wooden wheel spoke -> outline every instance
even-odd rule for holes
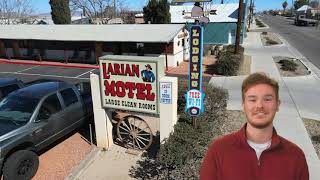
[[[150,134],[139,134],[138,132],[138,136],[150,136]]]
[[[137,139],[141,139],[149,142],[151,140],[138,136],[137,135]]]
[[[138,139],[135,139],[136,142],[139,148],[139,149],[143,149],[142,148],[139,143],[138,141],[139,141],[145,146],[147,146]]]
[[[128,117],[128,123],[130,127],[130,131],[131,130],[133,129],[130,121]]]
[[[119,126],[119,128],[123,129],[124,130],[129,133],[129,130],[124,128],[124,127]]]
[[[136,130],[137,128],[135,125],[136,120],[135,119],[134,117],[133,119],[133,130]]]
[[[140,130],[136,133],[139,133],[143,131],[147,132],[145,130],[149,128],[147,127],[145,128]]]
[[[140,127],[143,121],[140,121],[139,126],[138,124],[137,129],[142,129]]]
[[[148,146],[147,145],[141,141],[141,140],[137,138],[138,139],[136,139],[138,144],[139,144],[138,141],[142,144],[143,144],[144,147]],[[140,149],[141,149],[140,145],[138,145]]]
[[[135,138],[132,138],[133,147],[135,150],[136,145],[135,144]]]
[[[123,120],[122,124],[123,124],[127,127],[128,131],[132,129],[129,127],[128,126]],[[120,125],[120,127],[121,127],[121,126]]]
[[[120,134],[124,134],[129,135],[129,133],[125,132],[119,132]]]

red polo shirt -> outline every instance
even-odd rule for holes
[[[200,173],[200,180],[308,180],[309,178],[308,168],[303,151],[296,145],[278,135],[274,129],[270,147],[261,153],[260,160],[258,160],[254,149],[250,147],[247,141],[245,129],[246,124],[242,129],[234,133],[220,138],[216,140],[210,145],[206,155],[202,163]]]

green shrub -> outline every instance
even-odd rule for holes
[[[232,76],[237,75],[237,73],[239,69],[240,66],[242,53],[240,51],[240,54],[235,54],[233,53],[235,52],[226,50],[219,53],[217,62],[216,63],[214,66],[214,69],[217,74],[219,74],[228,76]]]
[[[281,69],[285,71],[294,71],[298,68],[296,67],[299,65],[294,62],[290,60],[284,59],[282,60],[281,60],[277,63],[281,64]]]
[[[177,110],[178,108],[178,114],[179,114],[185,111],[185,106],[186,102],[185,97],[185,93],[187,92],[188,88],[188,79],[179,79],[178,84],[178,100],[177,102],[178,106]]]
[[[260,20],[256,19],[256,25],[259,27],[266,27]]]
[[[228,94],[226,90],[224,89],[205,84],[203,89],[206,94],[204,103],[206,110],[200,116],[196,118],[198,126],[194,129],[191,124],[180,120],[174,127],[174,131],[166,141],[164,144],[161,144],[160,149],[155,159],[146,158],[143,160],[138,162],[138,166],[134,167],[130,170],[131,176],[137,179],[199,179],[199,169],[203,158],[207,150],[208,145],[212,140],[221,135],[219,122],[220,122],[225,118]]]

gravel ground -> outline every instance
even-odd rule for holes
[[[273,33],[267,32],[267,34],[262,34],[262,33],[260,34],[261,40],[264,46],[270,46],[273,44],[268,44],[267,42],[267,38],[270,38],[268,39],[278,42],[276,43],[279,43],[274,45],[282,44],[281,40]]]
[[[227,111],[227,117],[223,123],[221,124],[220,129],[222,134],[224,135],[237,131],[242,128],[242,127],[246,121],[246,118],[244,112],[236,110],[232,111]]]
[[[306,119],[304,118],[303,120],[306,128],[311,139],[318,156],[319,160],[320,158],[320,121],[310,119]]]
[[[310,73],[310,72],[304,64],[298,59],[288,57],[280,56],[274,56],[273,59],[279,71],[281,76],[286,77],[293,77],[298,76],[309,75]],[[285,71],[281,69],[281,64],[277,63],[281,60],[283,60],[284,59],[289,60],[294,62],[298,65],[296,71]]]
[[[81,135],[79,133],[75,133],[75,134],[65,140],[47,151],[41,155],[40,154],[39,160],[40,162],[38,171],[33,180],[62,180],[69,175],[73,168],[79,164],[92,149],[92,146],[82,139]]]

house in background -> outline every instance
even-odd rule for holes
[[[205,16],[209,18],[210,22],[204,26],[204,35],[203,39],[205,44],[223,44],[225,45],[230,44],[234,44],[235,42],[236,33],[238,17],[238,3],[232,3],[228,4],[212,4],[209,6],[205,6],[204,11]],[[186,4],[172,5],[170,7],[171,19],[171,23],[178,24],[183,23],[181,24],[186,24],[188,30],[194,22],[194,19],[187,19],[186,17],[191,15],[191,11],[194,5],[189,3],[188,4],[184,3]],[[247,14],[248,10],[247,3],[248,0],[245,0],[244,7],[244,13],[242,29],[241,34],[241,43],[243,42],[243,38],[246,34],[246,28]]]
[[[137,13],[139,14],[135,14],[135,24],[144,24],[145,23],[144,18],[144,14],[142,13]]]
[[[53,61],[66,62],[77,62],[93,64],[98,64],[98,58],[104,55],[127,55],[144,56],[163,57],[164,64],[168,67],[174,67],[179,65],[185,58],[189,56],[188,40],[189,36],[184,24],[123,24],[121,25],[50,25],[42,26],[20,25],[8,25],[0,28],[0,58],[24,59]]]

